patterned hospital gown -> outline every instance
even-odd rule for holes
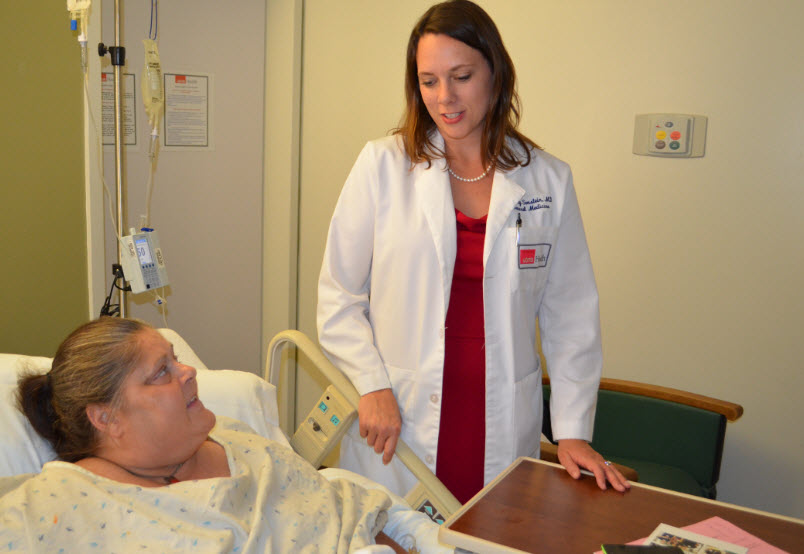
[[[156,488],[145,488],[100,477],[73,464],[58,461],[45,464],[43,471],[0,499],[0,552],[106,553],[117,552],[231,552],[235,553],[268,552],[320,552],[347,553],[373,542],[373,538],[385,523],[390,500],[383,492],[364,489],[346,480],[328,481],[286,446],[253,434],[246,425],[220,416],[210,438],[224,446],[232,477],[187,481]]]

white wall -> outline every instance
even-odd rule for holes
[[[708,1],[580,0],[570,1],[489,0],[480,2],[498,23],[518,70],[524,110],[523,130],[549,151],[572,163],[601,295],[606,376],[640,380],[699,392],[743,404],[744,418],[729,426],[719,491],[721,500],[804,517],[804,435],[800,427],[804,412],[799,396],[804,384],[798,346],[804,323],[804,248],[804,220],[798,214],[804,204],[804,160],[799,136],[804,120],[804,62],[795,54],[804,51],[804,3],[787,1],[715,0]],[[299,328],[315,337],[316,283],[329,217],[343,182],[362,144],[394,127],[401,113],[404,48],[411,25],[431,2],[321,1],[305,1],[300,205]],[[634,114],[661,111],[703,114],[710,118],[705,158],[672,160],[636,156],[631,153]]]
[[[159,155],[151,208],[151,226],[158,230],[170,281],[168,292],[168,324],[188,340],[209,367],[261,372],[262,268],[262,225],[265,2],[252,0],[227,3],[226,7],[212,0],[183,0],[159,3],[158,40],[163,73],[197,72],[211,75],[213,91],[211,107],[213,149],[183,152],[162,150]],[[125,158],[128,204],[128,226],[136,226],[144,209],[148,174],[147,137],[149,133],[140,94],[143,59],[142,39],[149,35],[150,2],[123,2],[123,45],[128,53],[125,72],[137,75],[138,150],[128,151]],[[129,296],[129,314],[162,327],[162,318],[149,293]],[[106,221],[107,255],[105,271],[108,280],[112,261],[116,259],[113,230],[105,204],[102,213]],[[103,42],[113,44],[113,1],[103,0]],[[114,153],[105,153],[106,180],[114,191]],[[112,71],[107,55],[103,71]]]

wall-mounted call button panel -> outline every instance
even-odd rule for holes
[[[635,121],[633,148],[634,154],[667,157],[700,157],[704,155],[705,147],[707,120],[705,116],[685,114],[642,114],[636,116]]]

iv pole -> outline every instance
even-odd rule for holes
[[[108,51],[114,71],[114,132],[115,154],[115,171],[117,206],[117,237],[124,236],[125,223],[124,178],[122,149],[123,145],[122,134],[122,88],[121,83],[122,69],[125,64],[125,47],[119,46],[120,40],[120,0],[114,0],[114,46],[105,47],[101,42],[98,47],[99,56],[103,57]],[[122,246],[121,241],[117,239],[117,263],[113,268],[114,281],[120,277],[124,286],[118,287],[119,301],[119,317],[127,317],[126,290],[125,281],[122,276]]]
[[[115,63],[115,53],[111,55],[114,72],[114,97],[115,101],[114,110],[115,170],[117,205],[117,236],[121,238],[124,234],[124,203],[123,199],[124,187],[123,161],[122,154],[122,92],[121,79],[122,67],[125,62],[125,49],[119,46],[120,42],[120,21],[119,0],[115,0],[114,9],[114,45],[121,53],[118,60],[119,63]],[[126,318],[127,314],[126,293],[124,285],[118,289],[120,317]],[[121,241],[117,239],[117,263],[122,267],[122,246]]]

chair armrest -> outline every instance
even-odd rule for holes
[[[600,382],[600,389],[632,394],[674,402],[721,414],[730,421],[735,421],[743,415],[743,407],[738,404],[694,393],[672,388],[626,380],[606,378],[602,378]],[[550,385],[549,376],[543,375],[543,384]]]
[[[540,444],[540,459],[544,461],[560,464],[557,453],[558,448],[555,444],[542,440]],[[639,476],[637,471],[630,467],[615,463],[611,464],[618,469],[627,480],[635,482],[639,482]]]
[[[731,421],[735,421],[743,415],[743,407],[738,404],[698,394],[667,387],[646,384],[633,381],[605,378],[601,378],[600,389],[616,391],[644,396],[683,404],[721,414]]]

